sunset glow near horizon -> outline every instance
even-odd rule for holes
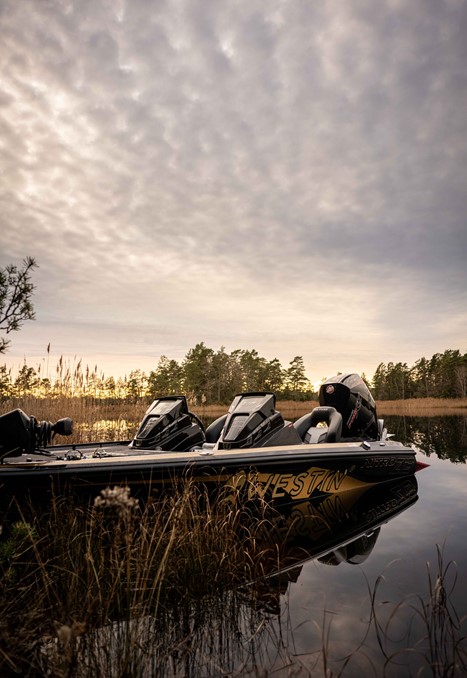
[[[285,368],[296,355],[303,356],[308,376],[314,384],[338,372],[363,372],[371,378],[379,362],[413,362],[450,348],[467,351],[467,54],[465,47],[467,0],[441,0],[437,3],[357,0],[325,2],[165,0],[158,3],[56,0],[42,3],[27,1],[0,5],[0,131],[1,155],[0,268],[33,255],[40,267],[32,273],[36,318],[8,337],[12,344],[0,362],[17,371],[25,359],[30,366],[63,360],[118,377],[137,369],[150,372],[163,354],[180,362],[199,341],[216,350],[255,349],[266,359],[278,358]]]

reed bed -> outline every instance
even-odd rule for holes
[[[51,398],[36,398],[32,396],[27,396],[23,398],[13,399],[0,404],[0,415],[16,408],[22,409],[28,416],[32,415],[39,421],[44,420],[54,422],[63,417],[70,417],[74,423],[74,432],[72,436],[65,438],[56,437],[55,442],[80,443],[97,441],[128,440],[134,436],[148,405],[147,400],[139,399],[134,402],[123,400],[111,402],[94,398],[71,398],[67,397]]]
[[[54,422],[63,417],[71,417],[74,422],[74,434],[61,442],[75,443],[96,441],[123,440],[131,439],[135,434],[150,402],[147,398],[141,398],[133,401],[125,400],[110,401],[91,397],[74,398],[62,396],[55,398],[37,398],[33,396],[25,396],[0,403],[0,415],[17,408],[21,409],[28,415],[32,415],[39,421],[45,420]],[[276,405],[286,419],[295,419],[309,411],[319,403],[312,401],[304,402],[280,401]],[[190,406],[193,412],[199,416],[206,425],[227,412],[228,407],[224,405]],[[60,442],[57,437],[56,442]]]
[[[453,678],[467,675],[467,616],[460,617],[453,602],[453,596],[458,580],[457,564],[453,561],[446,562],[444,554],[445,545],[436,545],[437,556],[435,566],[431,562],[426,563],[427,594],[415,593],[400,601],[394,602],[386,599],[378,600],[385,579],[384,575],[380,576],[369,591],[371,602],[371,618],[379,648],[384,658],[388,672],[400,669],[401,675],[431,676],[435,678]]]
[[[91,506],[75,504],[68,498],[56,498],[46,515],[31,508],[3,534],[0,549],[0,675],[107,676],[172,675],[169,665],[180,662],[196,639],[199,626],[210,627],[214,611],[221,605],[234,604],[227,593],[258,577],[267,550],[276,549],[265,545],[263,537],[268,521],[264,513],[226,501],[211,502],[206,494],[188,483],[174,489],[174,493],[157,503],[148,501],[143,506],[123,487],[104,489]],[[235,628],[224,628],[222,632],[234,634]]]
[[[448,398],[419,398],[415,399],[386,401],[377,401],[377,414],[386,415],[417,416],[433,417],[447,415],[462,415],[467,416],[467,398],[450,399]]]
[[[133,400],[120,399],[110,400],[88,397],[82,397],[78,398],[61,396],[57,398],[26,396],[21,398],[13,398],[0,403],[0,415],[12,409],[21,408],[27,415],[33,415],[39,420],[46,420],[55,421],[60,418],[69,416],[76,421],[90,424],[103,420],[117,420],[140,421],[150,402],[144,398]]]

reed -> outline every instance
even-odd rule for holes
[[[0,545],[0,675],[10,671],[31,675],[145,675],[137,667],[141,661],[141,643],[150,642],[141,627],[150,618],[152,631],[150,651],[154,665],[165,666],[176,656],[181,634],[171,635],[174,625],[180,626],[180,615],[187,605],[190,614],[197,609],[198,619],[207,614],[206,601],[214,602],[217,595],[225,602],[226,592],[257,577],[265,547],[260,535],[267,520],[265,514],[228,501],[211,502],[208,496],[187,482],[159,502],[148,501],[143,506],[123,487],[105,489],[91,506],[73,504],[69,498],[55,498],[48,513],[41,515],[32,507],[22,512],[22,520],[11,527]],[[107,643],[100,642],[114,628],[119,650],[112,655],[107,655]],[[187,625],[185,642],[196,635]]]
[[[18,407],[39,420],[55,421],[65,416],[71,417],[80,431],[72,442],[87,442],[99,434],[101,440],[110,440],[117,432],[119,437],[132,437],[136,430],[150,402],[146,397],[134,399],[106,399],[90,397],[37,397],[29,395],[19,398],[13,398],[0,403],[0,415]],[[467,415],[467,399],[428,398],[391,401],[376,401],[378,415],[424,416],[429,417],[444,415]],[[294,420],[311,410],[319,404],[317,401],[277,401],[277,408],[286,419]],[[195,405],[190,408],[207,424],[216,418],[226,413],[227,409],[226,405]]]
[[[135,434],[149,404],[148,398],[140,398],[133,401],[127,400],[109,400],[87,397],[70,397],[38,398],[28,395],[21,398],[11,399],[0,404],[0,415],[18,407],[29,415],[34,415],[38,420],[55,421],[63,417],[71,417],[74,422],[74,435],[61,442],[73,443],[131,439]],[[307,412],[319,403],[312,401],[304,402],[282,401],[276,405],[286,419],[295,419]],[[199,416],[206,425],[218,417],[226,413],[227,409],[225,405],[191,406],[192,411]]]
[[[417,416],[431,417],[443,415],[462,415],[467,416],[467,398],[450,399],[448,398],[419,398],[415,399],[386,401],[377,401],[377,414],[386,415]]]
[[[320,645],[305,658],[293,654],[293,638],[283,637],[278,626],[270,622],[281,613],[280,595],[268,584],[270,568],[280,569],[289,563],[279,543],[271,538],[277,513],[266,503],[253,507],[221,499],[215,502],[190,483],[183,483],[162,501],[140,504],[125,487],[104,489],[91,506],[72,503],[70,498],[56,497],[46,515],[31,507],[24,511],[21,521],[10,527],[0,540],[0,675],[51,676],[64,677],[173,675],[177,676],[260,675],[270,659],[263,653],[268,645],[278,649],[284,669],[303,676],[347,676],[363,665],[365,675],[381,675],[378,668],[384,665],[388,676],[409,665],[422,676],[421,666],[433,677],[464,675],[467,670],[465,619],[460,619],[451,600],[457,577],[454,563],[443,563],[442,550],[438,548],[437,568],[427,565],[428,590],[392,604],[381,592],[384,576],[368,587],[370,614],[361,641],[345,655],[336,656],[333,623],[338,611],[315,617]],[[377,641],[370,648],[372,629]],[[401,618],[406,632],[401,634]]]
[[[148,400],[142,399],[133,402],[129,400],[108,400],[89,397],[69,397],[63,396],[56,398],[39,398],[29,395],[19,398],[13,398],[0,404],[0,414],[19,407],[28,414],[33,414],[38,419],[46,419],[55,420],[62,417],[67,416],[82,422],[86,421],[91,422],[107,419],[114,420],[119,418],[130,420],[141,418],[148,406]]]
[[[386,599],[378,601],[379,590],[384,583],[384,576],[379,577],[370,593],[372,614],[371,621],[374,628],[378,644],[387,666],[406,671],[409,666],[409,675],[429,675],[435,678],[444,678],[467,675],[467,638],[466,633],[467,617],[459,617],[452,599],[458,577],[457,564],[453,561],[444,562],[444,546],[436,544],[437,560],[435,568],[430,562],[426,562],[427,576],[427,593],[415,593],[400,601],[393,602]]]

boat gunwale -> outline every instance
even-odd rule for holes
[[[294,459],[297,463],[308,460],[312,462],[318,459],[332,460],[337,458],[386,457],[394,456],[415,457],[417,451],[396,441],[382,445],[382,441],[369,441],[364,448],[361,442],[351,442],[309,444],[256,448],[237,448],[230,450],[200,449],[182,452],[152,450],[142,454],[125,454],[100,457],[85,457],[78,459],[32,459],[28,461],[22,459],[17,462],[6,460],[0,465],[0,476],[14,469],[49,469],[68,468],[82,469],[86,467],[107,467],[113,464],[117,467],[126,466],[130,467],[151,466],[158,467],[166,465],[173,467],[186,466],[192,464],[196,466],[204,465],[219,466],[224,462],[230,465],[239,460],[260,465],[264,462]],[[47,449],[46,454],[73,453],[82,449],[79,444],[72,446],[54,446]],[[108,450],[119,445],[118,443],[97,444],[96,450]],[[86,444],[86,449],[91,450],[93,445]],[[35,453],[40,454],[39,450]]]

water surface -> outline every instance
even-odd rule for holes
[[[451,640],[457,636],[453,624],[467,613],[467,467],[465,461],[467,453],[467,418],[451,416],[435,418],[390,417],[385,422],[397,439],[419,446],[418,459],[430,465],[416,474],[419,498],[372,533],[373,544],[359,555],[347,546],[324,558],[307,560],[296,570],[278,600],[279,608],[273,634],[266,638],[264,662],[269,662],[269,669],[282,667],[277,675],[284,675],[293,666],[298,675],[321,674],[327,661],[332,670],[349,676],[366,675],[416,675],[420,669],[423,675],[434,675],[428,666],[433,657],[430,649],[429,632],[438,647],[436,661],[452,661]],[[438,572],[443,575],[444,607],[432,605],[438,601],[433,596]],[[465,666],[456,670],[450,675],[464,675]]]

